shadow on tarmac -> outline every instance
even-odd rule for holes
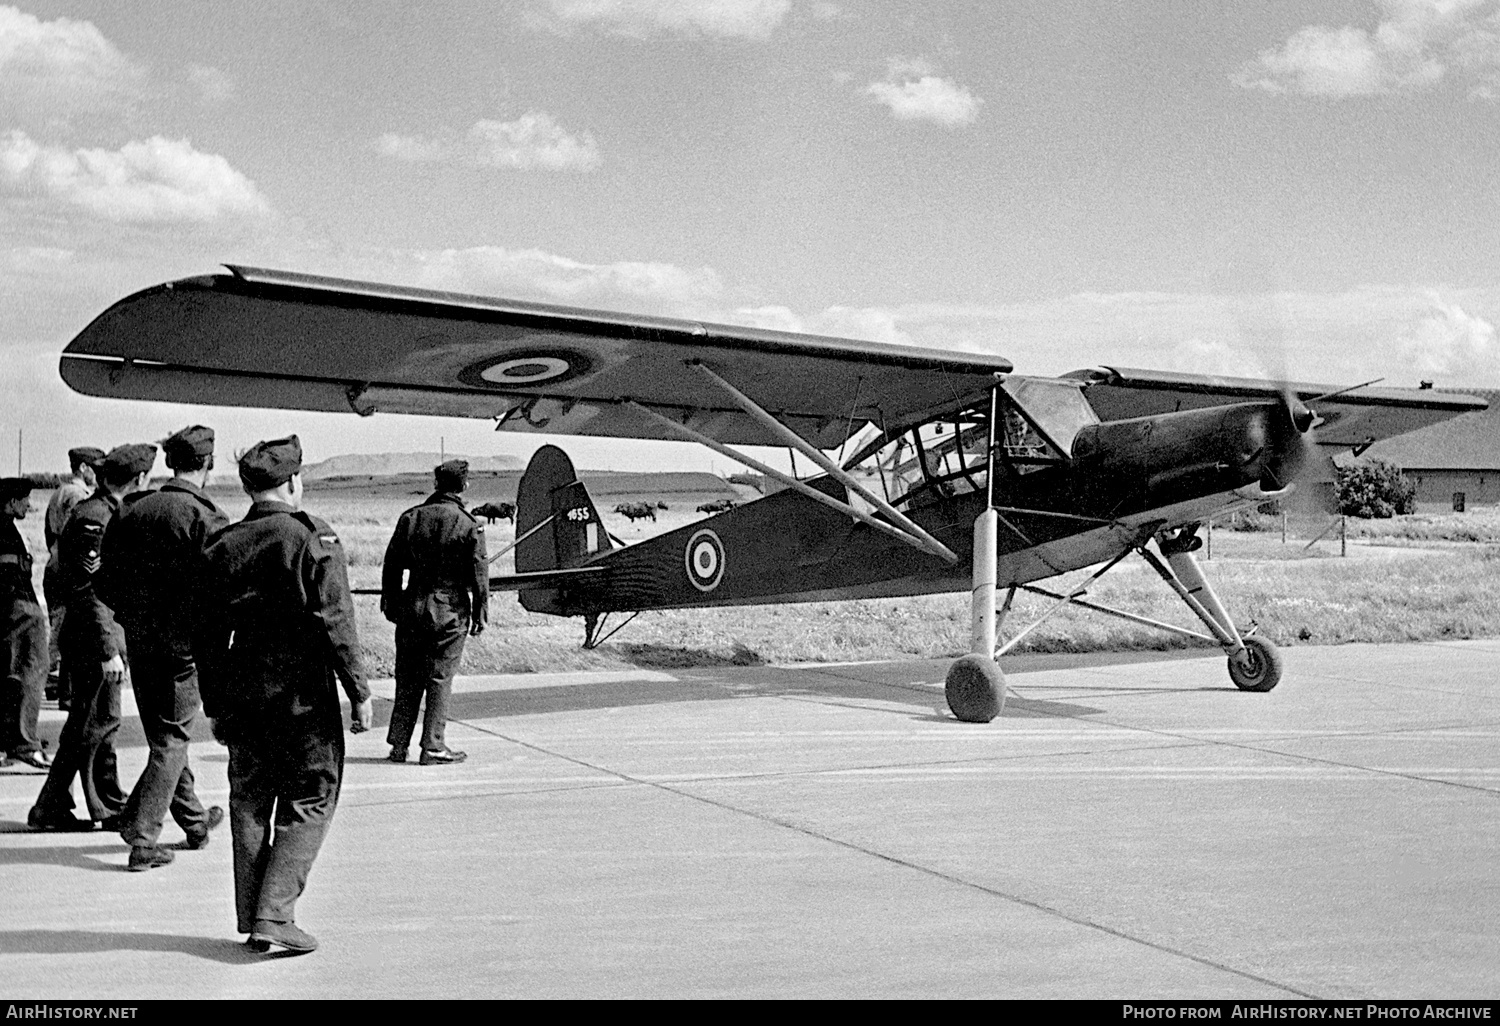
[[[176,952],[231,965],[248,965],[266,961],[268,956],[249,951],[242,943],[229,939],[164,934],[32,929],[28,930],[0,931],[0,954],[42,954],[46,955],[95,954],[116,951]]]
[[[710,652],[657,645],[624,646],[632,663],[681,673],[680,680],[669,682],[616,681],[573,685],[460,692],[450,698],[449,719],[478,719],[739,698],[800,697],[910,704],[926,712],[942,701],[941,693],[905,683],[913,667],[922,666],[922,673],[945,672],[947,660],[894,661],[869,665],[809,665],[792,668],[764,664],[754,652],[738,650],[727,657]],[[1216,648],[1195,648],[1094,653],[1031,653],[1004,657],[1001,664],[1007,675],[1144,662],[1223,658]],[[1020,698],[1012,693],[1006,705],[1005,717],[1072,717],[1099,714],[1102,709],[1067,702]],[[211,762],[227,760],[226,750],[213,741],[206,719],[199,716],[191,733],[195,759]],[[115,740],[116,748],[145,746],[138,717],[125,717]],[[374,731],[388,726],[392,702],[376,696]],[[733,669],[732,679],[721,679],[717,671]],[[1226,684],[1196,690],[1235,690]],[[56,737],[48,735],[49,745],[56,747]]]
[[[0,867],[24,864],[38,864],[105,872],[118,873],[122,868],[121,864],[106,862],[91,856],[108,855],[118,857],[127,852],[122,841],[111,845],[99,845],[87,847],[35,847],[25,846],[0,848]],[[8,822],[1,825],[6,833],[30,832],[24,825]]]
[[[844,703],[883,703],[872,707],[885,712],[890,703],[913,706],[927,713],[944,700],[941,691],[838,675],[767,667],[752,678],[737,674],[733,680],[720,680],[704,671],[674,682],[603,682],[560,687],[464,692],[451,696],[448,713],[450,720],[496,719],[517,716],[647,705],[773,697],[835,700]],[[1011,697],[1006,706],[1006,717],[1067,717],[1097,714],[1101,709],[1067,702]]]

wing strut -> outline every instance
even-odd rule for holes
[[[684,436],[756,471],[779,481],[804,495],[932,555],[937,555],[951,563],[956,563],[959,557],[933,538],[931,544],[899,527],[878,519],[803,482],[733,449],[704,434],[635,401],[626,399],[625,403],[639,412],[676,431]]]
[[[920,543],[918,547],[940,556],[951,563],[957,563],[959,557],[908,517],[894,508],[882,497],[876,495],[819,450],[782,423],[699,360],[688,364],[719,387],[750,416],[768,430],[778,435],[852,492],[860,496],[893,521],[909,535]]]

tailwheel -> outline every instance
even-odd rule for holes
[[[1005,682],[1003,673],[993,659],[979,654],[969,654],[959,658],[952,664],[946,678],[945,689],[948,706],[956,718],[964,722],[987,723],[994,719],[1003,709],[1005,694]]]
[[[1232,655],[1228,659],[1229,675],[1234,684],[1241,690],[1255,692],[1267,692],[1275,688],[1281,678],[1283,670],[1282,658],[1278,648],[1271,642],[1257,635],[1243,637],[1244,653],[1238,658]]]

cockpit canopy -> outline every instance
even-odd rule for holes
[[[990,404],[987,398],[889,437],[872,425],[867,430],[866,443],[845,466],[862,475],[896,507],[920,505],[965,492],[985,489],[987,479]],[[995,458],[1008,474],[1026,474],[1070,460],[1072,443],[1082,428],[1100,421],[1083,395],[1083,383],[1074,380],[1012,376],[1003,382],[997,401],[999,415]]]

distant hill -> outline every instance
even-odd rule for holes
[[[341,477],[384,477],[407,474],[430,474],[437,465],[445,459],[467,459],[472,472],[491,472],[521,470],[523,465],[519,457],[508,455],[470,457],[452,453],[417,452],[405,453],[352,454],[335,456],[317,463],[305,465],[302,474],[304,481],[319,480]]]

